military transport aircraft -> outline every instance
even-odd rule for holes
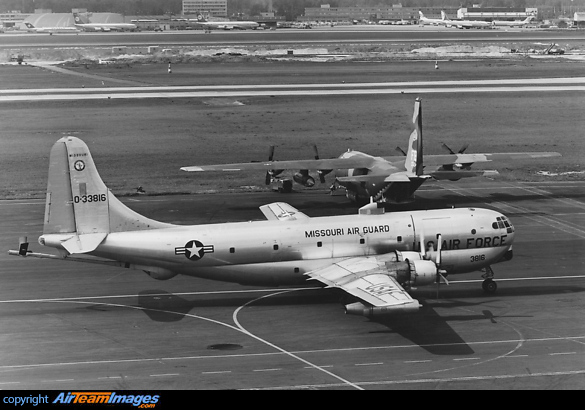
[[[309,170],[316,170],[321,182],[325,182],[325,176],[334,170],[335,180],[331,187],[332,191],[340,187],[344,188],[348,198],[358,203],[367,203],[372,197],[374,201],[396,204],[412,202],[414,198],[414,192],[429,178],[454,181],[467,177],[496,175],[498,171],[471,171],[472,163],[506,159],[510,160],[526,158],[539,158],[561,156],[555,152],[480,153],[476,154],[465,154],[466,145],[457,154],[444,145],[450,151],[449,155],[428,155],[423,157],[422,112],[421,100],[417,98],[415,102],[413,121],[414,129],[410,136],[407,152],[402,151],[402,156],[379,157],[366,154],[362,152],[350,150],[333,159],[319,159],[317,154],[313,160],[272,161],[272,152],[267,162],[260,162],[190,166],[180,168],[185,171],[237,171],[266,170],[266,185],[278,179],[280,174],[286,169],[300,169],[293,177],[294,181],[306,187],[315,186],[315,179],[309,174]]]
[[[440,283],[448,275],[485,269],[483,290],[494,292],[497,288],[490,265],[511,259],[515,230],[507,217],[493,210],[471,208],[387,213],[375,203],[361,207],[358,216],[336,216],[311,218],[286,203],[273,203],[259,207],[268,221],[225,223],[185,226],[159,222],[140,215],[124,205],[106,187],[99,175],[87,145],[80,139],[70,136],[58,140],[51,149],[43,234],[39,238],[39,244],[57,249],[59,255],[31,252],[24,237],[19,249],[9,251],[10,255],[92,263],[142,270],[155,279],[166,280],[179,274],[244,284],[262,284],[281,285],[305,283],[308,279],[343,290],[360,301],[346,305],[346,312],[371,317],[418,311],[420,304],[407,293],[415,287]]]
[[[260,25],[259,23],[254,21],[224,20],[209,20],[201,15],[198,15],[195,24],[201,26],[206,29],[218,29],[227,30],[238,29],[242,30],[251,29],[257,29]]]
[[[419,9],[419,21],[420,25],[444,25],[444,19],[438,19],[428,18],[424,16],[423,12]]]

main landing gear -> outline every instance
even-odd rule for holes
[[[482,283],[482,288],[484,292],[489,294],[493,294],[496,292],[497,288],[497,283],[493,280],[494,276],[494,273],[490,265],[485,268],[485,273],[481,277],[485,279]]]

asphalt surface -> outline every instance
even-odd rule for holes
[[[42,229],[45,200],[27,199],[0,201],[0,290],[0,389],[104,390],[109,389],[581,389],[585,387],[585,321],[581,315],[585,307],[585,182],[576,178],[568,181],[521,183],[487,179],[424,184],[410,210],[469,206],[496,209],[507,215],[516,227],[513,260],[493,266],[499,287],[496,295],[485,295],[481,289],[481,272],[449,277],[450,286],[440,286],[438,299],[435,286],[417,289],[413,295],[425,306],[417,314],[380,321],[344,315],[339,292],[316,288],[256,288],[186,277],[157,282],[142,272],[68,262],[8,257],[6,250],[17,248],[19,236],[27,235],[33,251],[47,251],[35,242]],[[341,195],[331,196],[324,190],[281,195],[273,192],[122,197],[124,203],[148,217],[173,223],[192,224],[263,219],[259,205],[284,200],[310,216],[355,214],[358,208]],[[550,107],[553,119],[558,108]]]
[[[499,286],[496,296],[482,294],[480,273],[449,277],[451,284],[440,288],[438,300],[434,286],[414,292],[425,307],[416,315],[379,322],[344,314],[336,291],[320,289],[256,288],[183,277],[157,282],[141,272],[75,263],[17,258],[1,255],[0,321],[3,331],[2,364],[0,368],[0,387],[18,389],[298,389],[494,389],[572,389],[585,387],[585,323],[583,319],[585,280],[585,202],[585,182],[518,184],[485,181],[471,184],[428,184],[421,190],[415,208],[478,206],[498,209],[510,217],[518,233],[512,261],[493,266]],[[354,213],[357,209],[342,196],[330,196],[323,191],[285,196],[274,193],[125,198],[124,202],[135,210],[156,219],[185,224],[261,219],[260,204],[284,200],[311,216]],[[2,249],[16,249],[17,239],[26,230],[33,250],[41,250],[34,242],[42,229],[43,201],[0,201]]]

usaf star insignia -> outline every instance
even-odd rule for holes
[[[200,242],[196,240],[192,240],[187,242],[184,247],[175,247],[175,255],[184,255],[190,260],[198,260],[202,258],[205,253],[214,253],[214,245],[204,245]]]

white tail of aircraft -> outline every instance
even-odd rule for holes
[[[408,148],[405,163],[405,167],[407,172],[413,175],[419,176],[423,174],[423,146],[422,123],[422,110],[421,99],[417,98],[415,101],[414,111],[412,120],[414,128],[410,136]]]
[[[146,230],[172,226],[145,217],[129,209],[110,193],[100,177],[88,148],[84,142],[74,137],[63,137],[51,149],[43,235],[62,234],[77,234],[62,244],[71,253],[83,253],[93,251],[109,233],[114,232]]]

